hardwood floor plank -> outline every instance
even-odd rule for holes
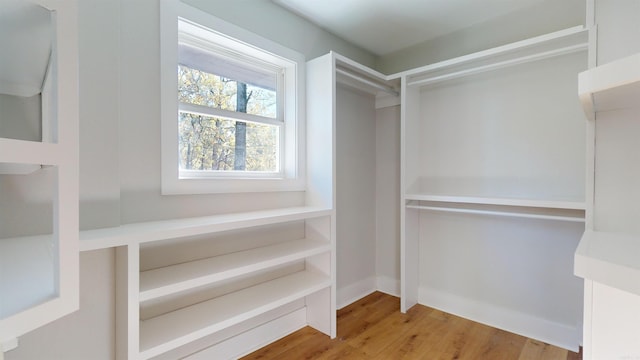
[[[405,314],[403,314],[397,311],[389,315],[380,321],[374,326],[361,333],[361,334],[349,341],[350,345],[361,350],[370,357],[374,357],[379,354],[395,340],[404,337],[406,332],[408,332],[416,322],[420,322],[422,318],[428,316],[427,312],[412,309]]]
[[[357,336],[394,312],[398,312],[399,306],[399,299],[376,291],[375,293],[347,307],[338,311],[338,332],[337,336],[339,339],[346,340]]]
[[[548,344],[474,322],[463,318],[421,305],[416,305],[405,314],[399,312],[399,298],[376,292],[338,311],[338,336],[333,340],[308,326],[243,358],[245,360],[261,359],[286,360],[312,359],[329,360],[337,359],[370,360],[398,360],[402,359],[449,360],[581,360],[581,355]]]
[[[559,360],[566,360],[568,357],[568,351],[545,343],[529,339],[528,339],[525,344],[518,360],[534,360],[538,359]]]

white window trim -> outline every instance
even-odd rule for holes
[[[161,0],[160,19],[161,57],[160,69],[161,101],[161,187],[162,195],[251,192],[290,191],[305,191],[305,60],[303,55],[237,26],[226,22],[210,14],[185,4],[177,0]],[[241,41],[245,50],[247,45],[262,53],[267,52],[275,58],[281,58],[295,64],[290,70],[296,76],[286,76],[284,87],[297,90],[285,92],[285,125],[282,133],[287,151],[281,151],[281,172],[273,176],[251,172],[225,174],[214,178],[202,176],[195,171],[189,178],[179,179],[178,154],[178,130],[177,123],[179,106],[177,96],[178,90],[176,71],[178,63],[178,18],[203,26],[227,37],[227,41],[222,45],[232,48]],[[246,115],[233,113],[223,117],[238,119]],[[261,116],[256,122],[266,122]],[[282,125],[277,119],[273,122]]]

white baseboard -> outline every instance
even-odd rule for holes
[[[337,289],[337,309],[341,309],[346,306],[376,291],[376,277],[370,277],[344,287]]]
[[[217,344],[184,358],[188,360],[233,359],[237,359],[292,333],[306,326],[306,308],[302,308],[291,313],[237,335],[227,340]]]
[[[577,352],[581,340],[581,329],[563,324],[536,317],[509,309],[443,292],[432,289],[420,288],[419,293],[419,303],[437,309],[497,328]]]
[[[400,281],[397,279],[391,278],[384,276],[378,276],[376,279],[376,286],[377,290],[386,294],[391,295],[396,297],[400,297]]]

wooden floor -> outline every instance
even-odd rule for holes
[[[406,315],[399,312],[399,299],[382,293],[376,292],[338,311],[338,337],[332,340],[327,336],[309,327],[304,328],[243,358],[244,360],[255,359],[382,359],[386,360],[407,359],[465,359],[476,360],[480,359],[531,360],[539,359],[550,360],[574,360],[581,359],[580,355],[563,349],[471,321],[420,305],[414,306]]]

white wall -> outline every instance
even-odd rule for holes
[[[304,200],[304,193],[233,194],[186,196],[160,196],[159,41],[159,2],[155,0],[79,0],[80,112],[80,222],[81,229],[90,229],[140,221],[221,213],[301,204]],[[51,359],[56,360],[113,359],[114,330],[114,254],[111,249],[81,254],[81,310],[22,337],[18,348],[5,354],[7,360]],[[230,21],[301,52],[309,59],[337,48],[356,60],[372,65],[374,56],[364,52],[267,1],[256,0],[206,2],[192,0],[222,19]]]
[[[0,109],[3,109],[0,113],[0,136],[6,138],[36,141],[40,141],[41,137],[41,96],[37,95],[29,97],[24,97],[2,94],[0,94]],[[21,118],[20,122],[11,121],[15,118]]]
[[[376,110],[376,171],[375,175],[376,181],[376,259],[375,266],[378,290],[398,296],[400,295],[400,152],[400,106],[380,108]]]
[[[275,41],[285,46],[304,54],[308,60],[324,55],[329,50],[333,50],[362,64],[371,67],[375,66],[376,56],[336,36],[321,29],[303,18],[294,15],[269,1],[263,0],[185,0],[186,3],[211,13],[229,22],[243,27],[250,31]]]
[[[337,301],[338,308],[350,303],[375,289],[376,219],[376,148],[375,99],[372,95],[361,93],[339,85],[337,89],[336,124],[336,209],[337,281],[338,292]]]

